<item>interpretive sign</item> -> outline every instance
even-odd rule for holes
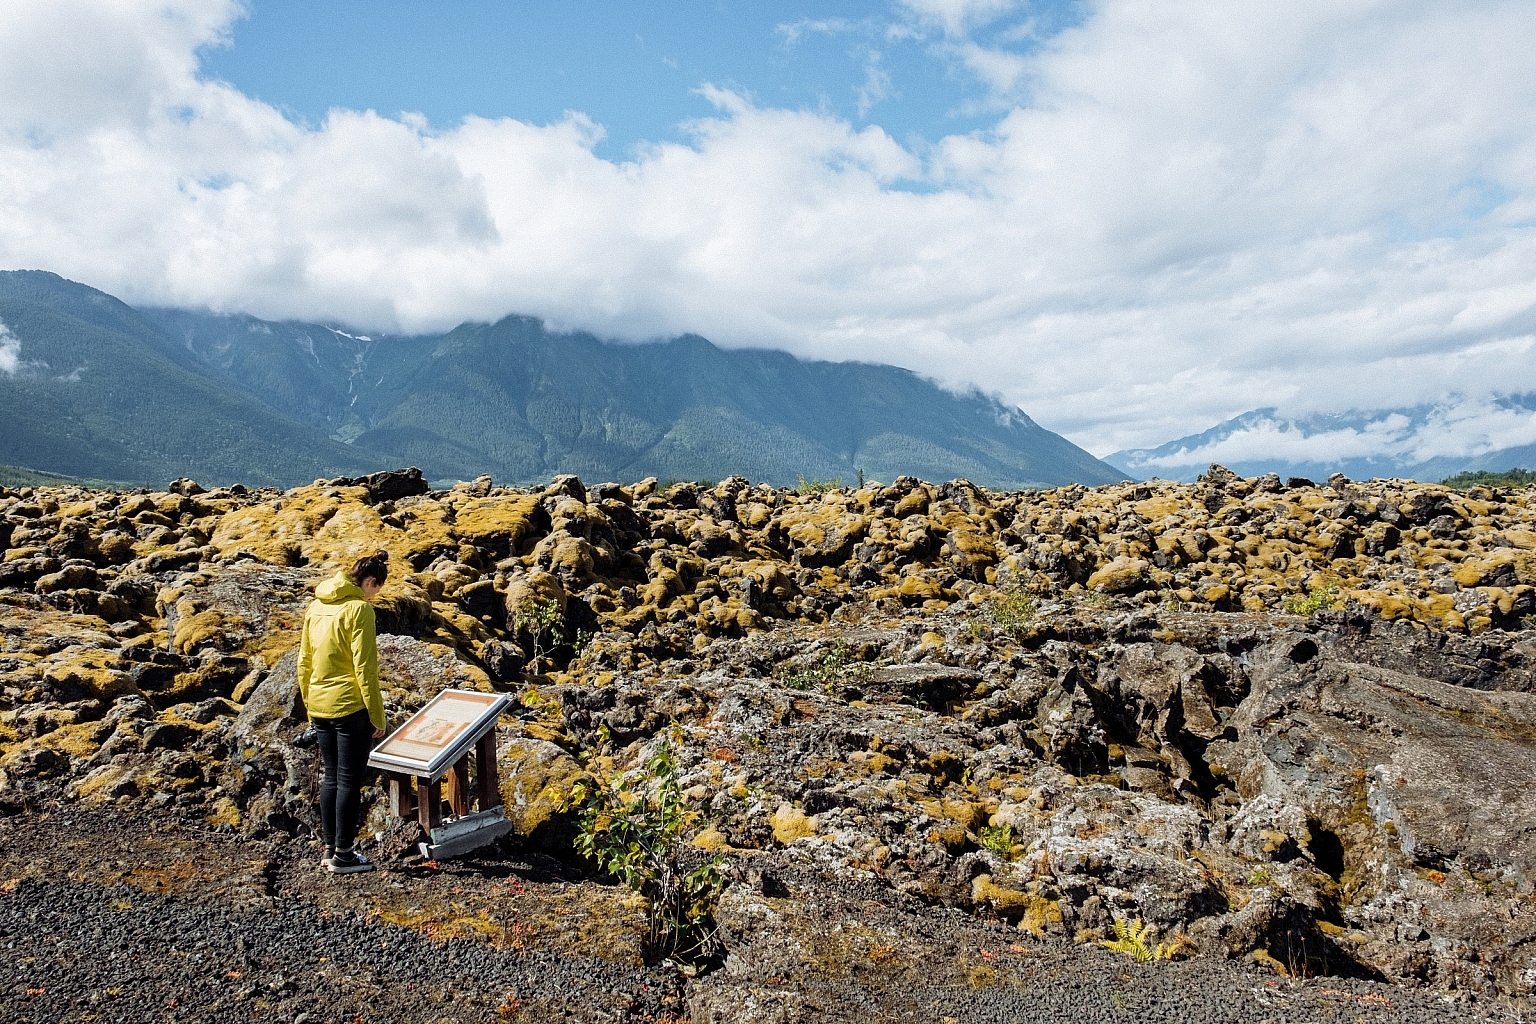
[[[458,856],[491,842],[512,830],[513,822],[505,817],[501,804],[495,732],[499,716],[510,701],[507,697],[460,690],[446,690],[440,693],[372,751],[368,764],[383,770],[388,789],[391,818],[404,819],[415,815],[429,838],[420,844],[423,855],[431,859]],[[452,816],[444,820],[443,804],[447,803]]]
[[[510,702],[504,696],[459,690],[444,690],[374,749],[369,760],[370,765],[393,772],[401,772],[436,782],[463,757],[481,736],[494,726],[503,709]]]

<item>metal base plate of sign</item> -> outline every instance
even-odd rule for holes
[[[444,859],[462,855],[498,839],[513,829],[513,822],[505,817],[502,808],[498,806],[489,810],[475,812],[446,822],[431,832],[431,841],[419,843],[422,854],[431,860]]]

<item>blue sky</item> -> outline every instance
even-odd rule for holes
[[[1145,0],[873,0],[826,5],[679,1],[669,5],[223,0],[8,0],[0,6],[0,268],[45,268],[134,302],[346,324],[366,332],[432,331],[516,313],[633,342],[695,331],[726,347],[768,346],[807,357],[893,362],[957,388],[981,387],[1097,454],[1161,444],[1259,407],[1287,416],[1434,406],[1454,413],[1390,443],[1428,458],[1536,442],[1536,415],[1502,398],[1536,391],[1536,13],[1530,0],[1264,0],[1211,5]],[[27,338],[0,332],[0,374],[26,362]],[[1254,437],[1281,458],[1295,431]]]
[[[331,107],[420,112],[436,127],[451,127],[467,114],[549,123],[571,109],[588,115],[608,132],[596,151],[611,158],[625,159],[637,143],[680,139],[679,125],[714,112],[697,90],[705,82],[744,91],[759,105],[829,112],[858,124],[878,124],[897,139],[913,145],[983,128],[999,117],[986,85],[945,49],[943,29],[889,3],[746,3],[729,0],[675,0],[664,5],[627,2],[541,3],[482,0],[329,0],[325,3],[253,0],[232,30],[231,44],[208,46],[202,54],[203,71],[311,123],[320,123]],[[1018,19],[978,29],[977,37],[1025,54],[1077,16],[1073,3],[1029,3]]]

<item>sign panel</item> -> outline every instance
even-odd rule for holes
[[[368,762],[371,766],[428,778],[434,781],[454,763],[466,754],[475,741],[494,725],[508,700],[503,696],[460,690],[444,690],[373,750]]]

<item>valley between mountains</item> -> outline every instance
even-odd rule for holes
[[[414,470],[335,478],[285,490],[175,483],[167,490],[19,489],[0,494],[0,941],[7,944],[0,994],[8,1019],[772,1021],[904,1020],[1529,1020],[1536,984],[1536,606],[1536,492],[1335,479],[1322,486],[1212,470],[1196,482],[994,491],[965,481],[793,490],[733,477],[716,485],[588,484],[569,474],[535,487],[501,487],[488,477],[436,491]],[[513,835],[460,861],[424,862],[369,790],[368,851],[384,868],[371,876],[327,877],[314,864],[316,753],[305,745],[293,667],[298,624],[313,585],[359,554],[383,546],[396,570],[378,605],[383,683],[392,726],[448,685],[512,694],[497,748]],[[645,766],[666,744],[688,814],[685,861],[719,860],[723,887],[710,911],[712,954],[688,961],[645,955],[646,901],[576,854],[573,791],[622,772],[642,794],[658,785]],[[520,610],[554,609],[536,633]]]

